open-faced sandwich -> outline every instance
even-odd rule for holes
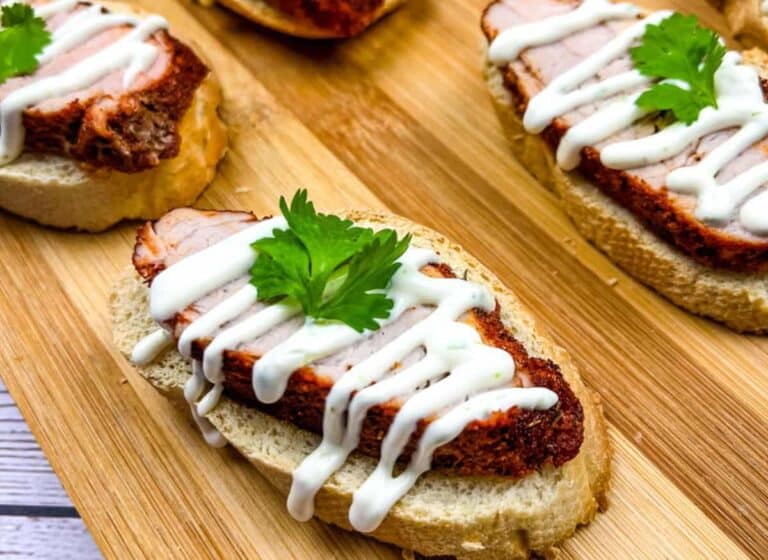
[[[281,199],[282,216],[259,220],[250,213],[178,209],[139,229],[131,270],[118,284],[111,301],[115,342],[155,387],[187,401],[209,444],[235,446],[275,485],[288,494],[288,509],[297,520],[320,519],[426,555],[448,555],[469,559],[523,559],[533,552],[546,554],[593,517],[603,503],[609,476],[610,455],[602,411],[595,393],[585,387],[568,355],[542,334],[520,302],[489,270],[441,235],[396,216],[355,210],[338,216],[318,214],[303,191],[289,205]]]
[[[0,208],[48,225],[92,231],[102,230],[125,218],[156,218],[176,206],[192,204],[212,178],[226,147],[226,132],[217,114],[221,91],[207,67],[189,47],[168,33],[168,21],[157,15],[138,14],[129,4],[63,0],[26,3],[3,2],[0,35]]]
[[[735,39],[746,47],[759,47],[768,51],[768,1],[764,0],[710,0],[724,15],[730,29]]]
[[[313,39],[344,38],[358,35],[375,22],[401,5],[405,0],[218,0],[218,2],[249,19],[271,29],[294,36]],[[211,5],[217,0],[202,0],[202,4]]]
[[[488,40],[486,77],[515,154],[541,182],[557,191],[577,228],[624,269],[687,310],[722,321],[737,330],[752,332],[768,331],[768,116],[762,72],[766,67],[766,57],[761,51],[728,52],[715,32],[700,27],[695,18],[664,11],[646,14],[631,4],[597,0],[506,0],[491,3],[483,14],[482,27]]]

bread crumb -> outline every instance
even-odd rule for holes
[[[485,550],[485,546],[479,542],[470,541],[466,541],[461,544],[461,548],[469,552],[477,552]]]
[[[402,549],[402,556],[403,560],[416,560],[416,558],[415,553],[411,550]]]
[[[639,432],[636,432],[633,438],[635,442],[635,443],[640,444],[643,440],[643,434],[641,431],[637,431]]]
[[[613,277],[609,277],[611,278],[606,279],[606,284],[611,287],[615,287],[618,283],[619,282],[617,278]]]
[[[577,244],[575,239],[568,237],[564,237],[566,238],[563,238],[562,242],[565,246],[566,250],[567,250],[572,253],[575,253]]]

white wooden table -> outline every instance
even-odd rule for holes
[[[0,379],[0,558],[70,559],[87,560],[101,558],[97,548],[63,488]]]

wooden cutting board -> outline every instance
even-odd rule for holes
[[[711,322],[688,315],[629,278],[577,235],[552,194],[533,181],[510,155],[480,74],[481,38],[478,22],[485,0],[415,0],[358,39],[337,43],[296,41],[267,32],[219,8],[208,9],[175,0],[139,0],[138,4],[169,17],[177,33],[189,39],[209,60],[225,87],[224,115],[231,127],[231,150],[216,180],[198,206],[274,212],[278,198],[304,186],[324,210],[352,207],[386,208],[447,233],[497,272],[534,310],[546,329],[576,358],[587,382],[603,396],[615,450],[610,509],[565,545],[565,558],[764,558],[768,552],[768,400],[768,339],[737,335]],[[158,557],[396,559],[398,550],[317,522],[296,524],[285,511],[284,500],[233,451],[207,449],[185,410],[175,409],[144,382],[111,345],[106,301],[114,278],[129,264],[135,223],[98,236],[55,232],[0,214],[0,373],[106,557]],[[696,11],[708,25],[721,26],[720,18],[702,1],[669,0],[652,4]]]

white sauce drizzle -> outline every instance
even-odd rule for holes
[[[594,26],[604,21],[620,18],[628,18],[635,17],[639,12],[635,6],[626,3],[618,4],[613,3],[608,0],[585,0],[578,8],[568,13],[508,28],[500,32],[489,48],[489,59],[496,64],[505,64],[517,58],[523,50],[536,46],[540,46],[560,40],[566,36]]]
[[[42,65],[86,42],[98,34],[111,28],[127,25],[134,26],[132,30],[116,41],[58,74],[39,79],[10,93],[0,103],[0,165],[8,164],[17,158],[23,150],[25,135],[22,119],[23,111],[39,103],[86,89],[113,72],[123,70],[123,87],[128,88],[140,73],[149,69],[158,56],[157,48],[146,42],[154,33],[168,27],[167,21],[160,16],[152,15],[144,19],[128,15],[104,13],[102,6],[96,4],[75,13],[52,33],[52,41],[37,58]],[[47,20],[59,14],[73,11],[79,3],[74,0],[59,0],[34,7],[36,15]]]
[[[438,256],[432,251],[411,247],[405,254],[386,294],[395,302],[391,314],[381,325],[394,321],[408,309],[420,305],[436,306],[431,314],[339,377],[326,400],[322,444],[297,468],[288,501],[289,511],[301,521],[312,517],[314,496],[356,447],[368,409],[397,397],[404,401],[384,441],[379,464],[369,480],[356,492],[349,521],[362,532],[376,529],[391,508],[430,466],[433,450],[457,437],[469,423],[516,406],[541,411],[557,404],[557,394],[545,388],[509,388],[516,372],[513,358],[503,350],[483,344],[477,330],[457,320],[474,307],[489,311],[495,307],[495,298],[485,286],[460,279],[430,278],[419,271],[426,264],[438,262]],[[193,362],[193,373],[185,388],[185,397],[207,442],[218,445],[225,441],[205,417],[216,405],[222,393],[222,352],[255,339],[300,313],[297,307],[284,304],[267,305],[238,321],[257,301],[257,289],[246,284],[190,324],[179,339],[178,352],[191,359],[193,339],[212,337],[201,362]],[[152,316],[161,323],[196,301],[246,274],[257,257],[250,244],[287,226],[281,217],[256,224],[170,266],[154,279],[149,293]],[[334,353],[368,336],[341,324],[318,323],[306,318],[299,330],[257,360],[253,371],[254,392],[263,403],[281,399],[291,372]],[[395,463],[420,420],[435,415],[439,416],[426,431],[407,471],[395,478],[391,477]],[[144,364],[168,342],[164,330],[153,333],[138,344],[133,356]],[[424,345],[427,355],[414,365],[393,374],[391,367]]]
[[[255,262],[257,256],[250,244],[258,240],[271,235],[273,230],[288,228],[284,218],[278,217],[259,222],[233,235],[214,245],[187,257],[163,271],[153,280],[151,288],[150,309],[153,319],[160,322],[170,319],[178,312],[218,288],[246,275]]]
[[[134,348],[131,357],[131,361],[135,364],[141,366],[147,365],[156,359],[161,353],[172,345],[173,341],[172,335],[163,329],[158,329],[140,341]]]
[[[34,9],[36,15],[44,19],[48,19],[58,13],[71,11],[77,6],[80,0],[56,0],[37,6]],[[4,3],[11,4],[16,0],[8,0]]]
[[[738,132],[721,144],[695,165],[674,170],[666,177],[666,187],[676,192],[697,195],[696,217],[704,221],[723,225],[735,217],[746,230],[758,235],[768,235],[768,193],[753,195],[768,182],[768,162],[756,166],[725,183],[717,183],[717,174],[745,150],[768,135],[768,110],[756,70],[751,66],[742,64],[739,53],[729,51],[715,77],[718,106],[705,108],[695,123],[688,125],[678,122],[644,138],[610,144],[601,149],[601,162],[610,168],[627,170],[661,162],[682,153],[687,147],[709,134],[739,126]],[[579,165],[582,148],[595,145],[630,126],[649,113],[635,104],[635,100],[652,81],[634,69],[579,88],[608,64],[625,54],[643,36],[646,26],[660,22],[672,13],[660,10],[629,27],[574,67],[556,78],[530,100],[524,118],[525,129],[532,133],[540,133],[555,119],[579,107],[626,93],[623,97],[609,103],[570,128],[561,141],[557,151],[558,166],[571,171]],[[608,20],[634,18],[638,11],[627,4],[612,4],[606,0],[585,0],[579,7],[568,13],[508,28],[501,32],[489,47],[489,57],[495,64],[504,65],[516,59],[524,49],[555,42]]]
[[[209,420],[199,413],[195,404],[204,393],[208,385],[204,376],[200,363],[197,361],[193,361],[193,373],[185,384],[184,391],[185,400],[189,403],[192,415],[200,430],[205,440],[210,446],[218,448],[223,447],[228,443],[220,432],[213,426]],[[207,394],[212,395],[220,396],[221,391],[212,391]]]
[[[277,401],[282,395],[289,377],[293,371],[316,360],[326,357],[366,337],[370,333],[360,333],[343,324],[321,324],[308,320],[296,333],[262,357],[255,365],[253,375],[254,390],[260,401],[269,403]],[[410,307],[429,301],[430,295],[419,289],[412,279],[424,277],[417,271],[429,262],[437,262],[437,257],[433,252],[420,249],[410,248],[401,259],[401,267],[395,274],[388,295],[394,304],[388,320],[381,322],[382,326],[394,320]],[[404,355],[388,361],[387,368]]]
[[[437,448],[453,440],[473,421],[488,419],[494,412],[507,410],[513,407],[534,410],[547,410],[557,403],[557,395],[546,388],[511,388],[481,393],[443,415],[428,426],[421,438],[416,452],[406,470],[396,477],[391,476],[394,463],[392,449],[396,448],[400,441],[392,445],[391,431],[387,435],[384,443],[387,447],[387,459],[379,464],[374,472],[355,493],[349,516],[351,524],[361,532],[369,532],[376,529],[396,502],[406,494],[420,476],[429,470],[434,452]]]

